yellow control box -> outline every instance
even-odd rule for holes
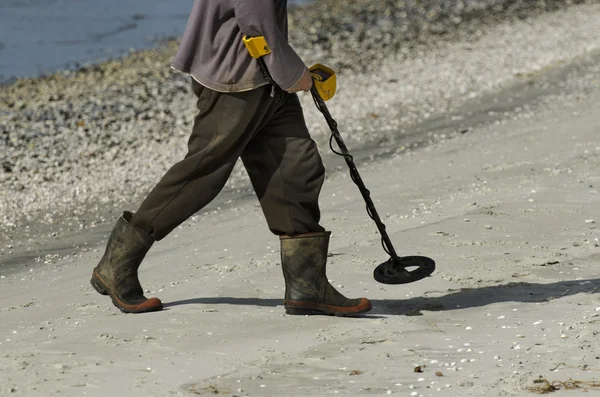
[[[253,37],[245,36],[243,39],[244,43],[250,54],[253,58],[257,59],[263,56],[271,53],[271,51],[264,37],[265,36],[259,36]]]
[[[331,69],[321,64],[316,64],[309,68],[309,70],[313,78],[313,82],[322,99],[326,101],[330,99],[335,95],[336,91],[336,76],[335,72]]]

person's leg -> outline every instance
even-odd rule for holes
[[[193,87],[198,99],[198,112],[188,144],[188,152],[184,159],[173,166],[145,199],[136,213],[125,212],[112,231],[103,257],[93,272],[91,284],[99,293],[110,296],[114,304],[122,311],[136,313],[161,310],[163,305],[158,298],[146,299],[138,278],[138,269],[144,257],[154,242],[163,238],[176,227],[211,201],[223,187],[241,153],[256,131],[260,130],[276,108],[268,87],[242,93],[224,94],[204,88],[194,81]]]
[[[324,167],[316,145],[308,131],[297,95],[285,94],[283,103],[264,127],[253,137],[241,156],[258,197],[270,230],[280,237],[282,266],[286,288],[284,305],[288,314],[317,314],[354,315],[371,310],[371,304],[366,298],[348,299],[336,290],[328,281],[326,274],[326,261],[330,234],[319,224],[320,216],[318,201],[324,178]]]
[[[176,227],[213,200],[222,189],[239,157],[256,131],[260,130],[272,112],[273,100],[269,95],[270,89],[266,87],[240,93],[221,93],[207,89],[194,81],[194,89],[198,97],[198,105],[199,113],[195,120],[193,131],[188,143],[188,152],[185,158],[170,168],[160,181],[145,199],[138,210],[133,216],[132,224],[146,231],[156,240],[161,240]]]
[[[259,200],[270,230],[277,235],[292,235],[313,232],[322,232],[326,229],[319,225],[320,215],[318,200],[323,183],[325,170],[315,142],[311,138],[305,123],[303,113],[297,95],[282,93],[284,100],[271,119],[251,140],[241,156]]]

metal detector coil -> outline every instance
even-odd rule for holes
[[[378,265],[374,271],[373,276],[376,281],[386,284],[403,284],[418,281],[432,274],[435,269],[435,262],[430,258],[423,256],[415,256],[399,257],[396,252],[386,231],[386,227],[381,220],[376,210],[369,191],[366,187],[354,163],[352,155],[348,151],[337,127],[337,123],[331,115],[324,101],[330,99],[335,95],[336,84],[335,71],[317,63],[309,69],[313,79],[313,85],[310,92],[317,108],[324,116],[332,134],[330,138],[330,148],[336,154],[344,157],[349,169],[352,181],[356,184],[366,204],[367,214],[376,224],[381,236],[383,249],[389,255],[390,259]],[[263,36],[251,37],[245,36],[244,41],[251,56],[256,58],[264,76],[272,85],[277,86],[271,77],[265,62],[262,57],[269,54],[270,50]],[[333,147],[333,139],[337,144],[339,151]]]

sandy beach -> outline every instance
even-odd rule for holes
[[[87,169],[63,171],[80,182],[67,186],[61,177],[39,176],[35,199],[15,187],[19,183],[35,183],[35,174],[3,175],[3,236],[0,251],[0,396],[305,396],[530,396],[547,391],[570,396],[600,394],[600,279],[596,273],[600,256],[600,33],[600,4],[591,2],[531,18],[497,23],[477,36],[438,44],[419,57],[381,60],[379,76],[369,80],[361,73],[340,74],[340,90],[330,107],[356,156],[358,166],[399,255],[428,255],[438,262],[435,274],[417,283],[400,286],[377,284],[372,277],[373,268],[387,258],[380,245],[379,236],[342,161],[329,153],[325,124],[307,97],[303,97],[307,119],[324,156],[328,174],[321,200],[324,226],[333,231],[327,276],[346,296],[369,296],[375,309],[360,318],[285,315],[278,241],[270,232],[240,169],[218,199],[152,248],[141,270],[141,281],[149,295],[161,297],[167,310],[145,315],[124,315],[90,287],[89,278],[119,211],[132,208],[169,162],[181,154],[191,98],[182,77],[170,77],[175,100],[167,108],[182,115],[174,136],[159,135],[150,142],[123,148],[133,128],[110,133],[75,128],[78,143],[94,132],[117,139],[108,151],[100,148],[102,140],[93,143],[99,154]],[[145,166],[147,179],[111,192],[93,187],[93,177],[101,188],[126,179]],[[63,208],[52,188],[68,190],[80,186],[80,196],[63,194]],[[14,200],[21,200],[30,211],[30,219],[15,214]],[[125,161],[127,154],[145,150],[152,154],[144,161]],[[124,68],[123,79],[134,79],[132,70]],[[85,94],[72,89],[73,103]],[[135,56],[117,65],[136,64]],[[362,88],[359,98],[349,87]],[[70,78],[86,80],[86,73]]]

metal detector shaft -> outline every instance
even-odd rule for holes
[[[370,196],[370,192],[366,187],[356,167],[352,156],[349,152],[341,136],[337,126],[337,122],[332,117],[325,103],[318,92],[314,84],[311,90],[312,96],[319,111],[323,114],[335,140],[349,168],[351,178],[358,187],[367,207],[367,211],[375,223],[382,237],[383,248],[393,259],[397,259],[398,257],[389,237],[387,233],[385,224],[381,220]]]

